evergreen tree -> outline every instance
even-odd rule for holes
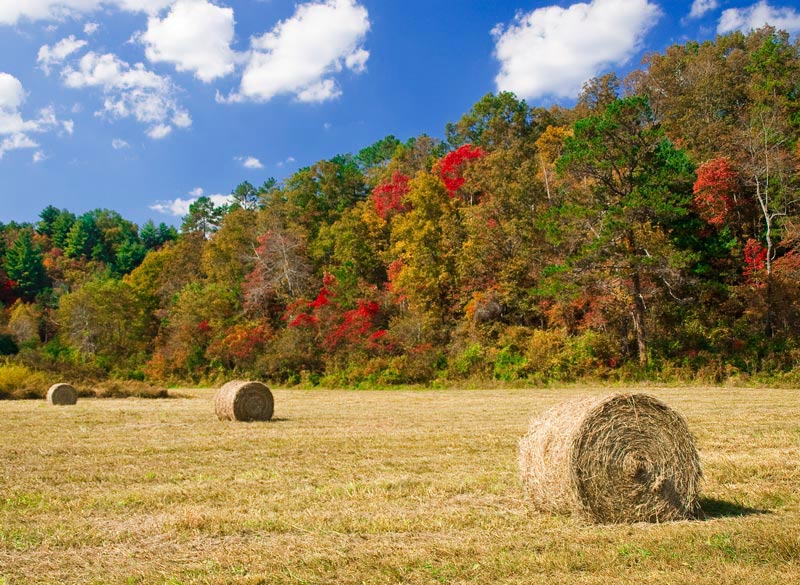
[[[30,231],[22,230],[14,243],[7,251],[5,255],[5,269],[8,276],[15,284],[15,288],[24,298],[31,300],[48,286],[48,280],[44,266],[41,252],[32,240]]]
[[[39,214],[40,221],[37,225],[37,232],[52,238],[55,223],[61,212],[56,207],[49,205]]]
[[[693,170],[688,157],[672,145],[656,123],[646,97],[636,96],[612,102],[603,113],[580,120],[574,125],[574,136],[567,137],[559,168],[582,183],[584,190],[575,194],[582,200],[566,203],[565,215],[579,213],[586,220],[590,233],[571,260],[578,274],[594,282],[600,280],[621,291],[620,302],[630,316],[635,334],[639,361],[644,366],[648,358],[646,319],[647,309],[646,296],[648,287],[670,289],[674,284],[674,270],[685,263],[671,239],[672,227],[691,210]]]
[[[89,259],[98,253],[98,246],[101,246],[101,235],[94,218],[89,212],[80,216],[75,222],[66,237],[64,251],[67,257],[77,259],[84,258]]]
[[[233,200],[233,205],[237,206],[245,210],[253,210],[258,209],[261,205],[261,201],[259,196],[259,192],[252,184],[247,181],[244,181],[235,188],[231,193]]]
[[[63,250],[66,246],[68,236],[76,220],[75,215],[64,209],[62,209],[54,220],[52,226],[52,231],[51,235],[53,247],[58,248]]]
[[[217,207],[209,197],[205,196],[201,196],[189,206],[189,212],[183,219],[181,231],[186,234],[201,234],[204,238],[208,237],[219,229],[223,217],[227,210],[227,206],[221,206]]]
[[[147,250],[154,250],[159,248],[168,242],[177,239],[178,233],[175,227],[169,226],[162,222],[156,227],[152,220],[148,220],[142,227],[139,232],[139,239]]]

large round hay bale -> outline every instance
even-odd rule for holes
[[[54,405],[72,405],[76,404],[78,396],[76,390],[71,385],[64,383],[56,383],[51,386],[48,391],[46,397],[47,402]]]
[[[683,417],[660,401],[646,394],[617,394],[565,402],[532,421],[528,432],[519,443],[519,462],[525,492],[533,506],[542,511],[575,514],[597,522],[610,523],[658,522],[691,518],[698,510],[701,473],[699,458],[692,436]]]
[[[255,381],[237,381],[226,382],[217,392],[215,396],[215,410],[219,420],[252,421],[267,421],[272,418],[274,407],[274,400],[269,388],[265,384]]]

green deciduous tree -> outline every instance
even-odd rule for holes
[[[243,208],[235,208],[226,215],[219,230],[209,239],[203,249],[202,262],[203,269],[209,281],[227,286],[232,290],[238,290],[245,275],[252,270],[253,265],[254,249],[256,245],[256,232],[257,218],[255,214]]]
[[[101,276],[87,282],[79,288],[61,298],[58,314],[62,334],[70,345],[85,355],[93,357],[104,367],[110,370],[141,365],[156,333],[157,320],[142,299],[127,282]]]

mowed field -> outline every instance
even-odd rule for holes
[[[591,525],[574,518],[536,513],[526,506],[518,476],[517,443],[532,416],[571,396],[610,392],[601,388],[537,390],[334,391],[275,390],[275,420],[268,423],[218,422],[213,411],[213,390],[180,390],[181,398],[161,400],[123,399],[81,399],[75,407],[51,407],[43,401],[0,401],[0,584],[43,583],[656,583],[800,583],[800,390],[693,388],[646,390],[684,414],[697,441],[704,472],[704,519],[658,525]]]

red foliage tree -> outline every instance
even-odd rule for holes
[[[358,299],[356,308],[347,310],[339,304],[335,290],[337,283],[336,278],[330,274],[326,274],[323,279],[323,285],[314,301],[299,301],[290,305],[284,318],[288,323],[288,328],[299,328],[315,330],[317,338],[326,351],[333,352],[342,349],[382,349],[386,330],[379,327],[381,305],[377,302],[365,299]]]
[[[700,165],[697,171],[697,178],[693,186],[694,204],[702,218],[716,228],[722,227],[730,214],[736,206],[736,193],[739,182],[739,176],[727,158],[716,158]]]
[[[408,177],[396,171],[389,182],[379,184],[372,192],[372,199],[376,212],[382,219],[386,220],[399,213],[403,213],[409,210],[411,206],[403,200],[410,190]]]
[[[16,286],[17,286],[15,282],[9,279],[0,271],[0,303],[10,306],[18,297],[15,292]]]
[[[465,179],[463,175],[465,167],[469,161],[483,157],[487,152],[480,147],[474,147],[470,144],[466,144],[449,153],[441,160],[439,170],[441,178],[451,197],[464,185]]]
[[[767,258],[768,250],[756,240],[751,238],[746,243],[744,249],[744,262],[743,275],[749,285],[761,288],[764,284],[758,274],[765,268]]]
[[[343,313],[338,325],[332,328],[325,337],[326,345],[331,349],[335,349],[343,345],[363,345],[368,342],[377,340],[382,335],[374,336],[384,330],[375,330],[375,322],[380,310],[380,306],[377,302],[371,301],[359,300],[357,308]]]

